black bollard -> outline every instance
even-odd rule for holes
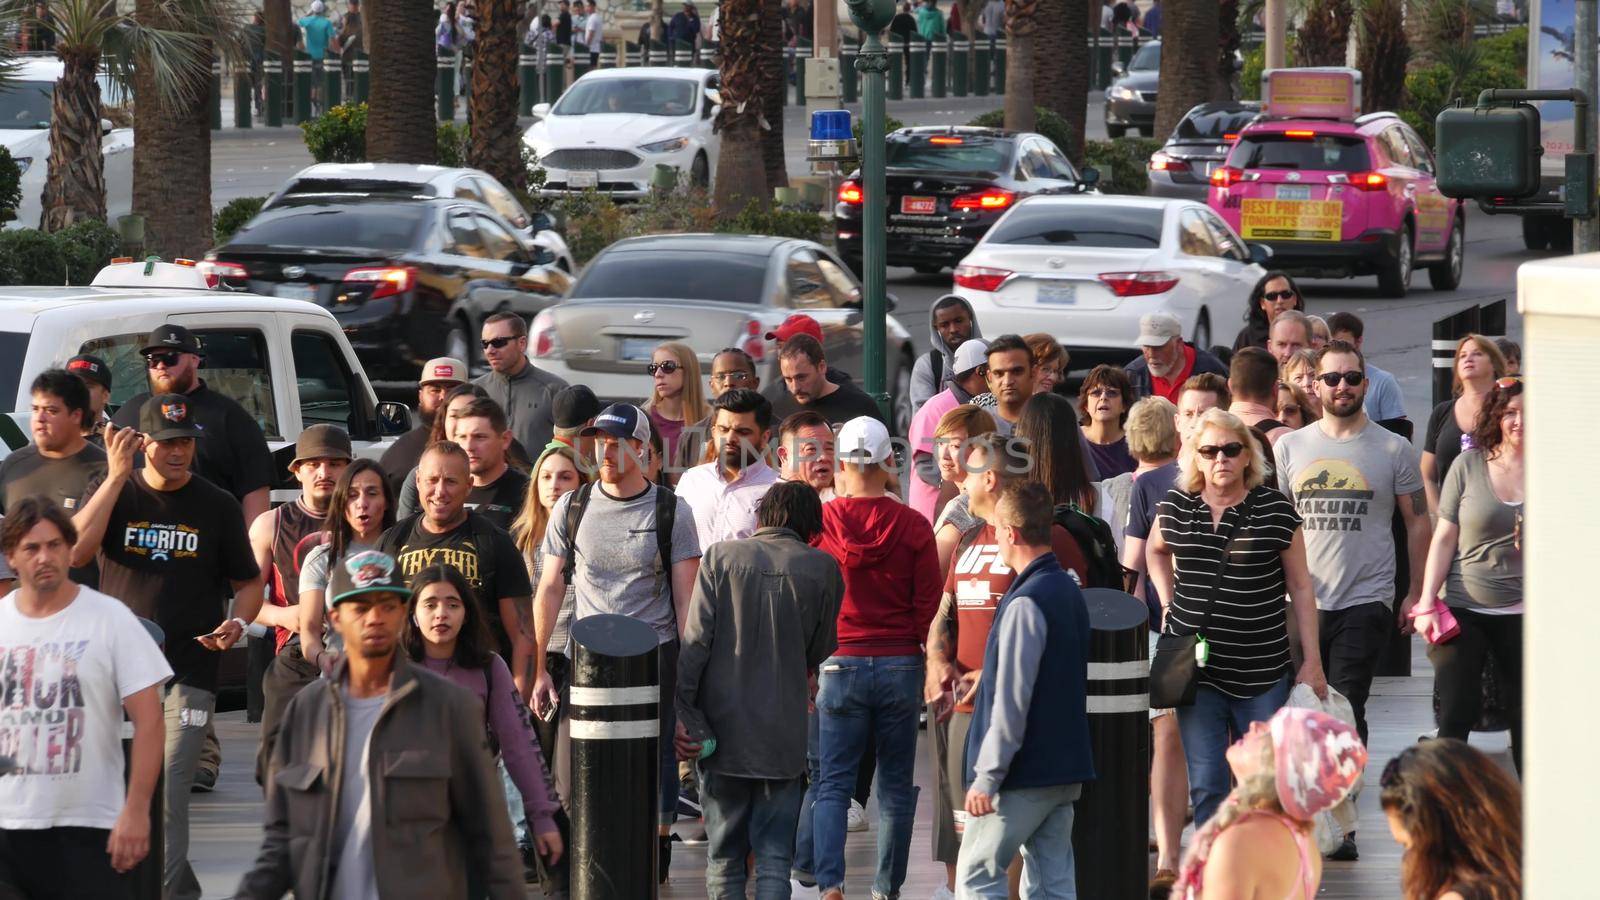
[[[128,894],[135,900],[162,900],[164,875],[164,766],[162,766],[152,793],[150,804],[150,839],[148,855],[126,876]],[[153,621],[142,617],[137,619],[157,646],[164,646],[164,630]],[[131,766],[133,732],[131,722],[124,720],[122,738],[125,766]]]
[[[660,760],[660,741],[672,739],[659,733],[658,702],[673,702],[660,694],[658,639],[653,629],[638,620],[618,615],[595,615],[573,622],[570,635],[576,648],[569,714],[572,751],[571,890],[572,900],[654,900],[658,894],[657,873]]]
[[[1095,587],[1084,591],[1091,631],[1088,671],[1087,711],[1097,780],[1084,785],[1075,809],[1073,837],[1078,896],[1085,898],[1125,898],[1142,896],[1148,891],[1149,785],[1150,764],[1148,610],[1143,602],[1122,591]]]

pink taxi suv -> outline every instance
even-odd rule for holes
[[[1381,295],[1400,298],[1408,292],[1414,267],[1426,267],[1434,290],[1455,290],[1463,270],[1465,212],[1460,202],[1443,196],[1437,188],[1433,155],[1414,131],[1393,113],[1377,112],[1346,121],[1319,119],[1264,119],[1243,128],[1224,165],[1212,172],[1208,202],[1245,241],[1271,246],[1273,267],[1316,277],[1377,275]]]

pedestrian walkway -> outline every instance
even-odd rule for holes
[[[1387,761],[1431,727],[1432,671],[1418,641],[1414,641],[1413,677],[1376,678],[1368,710],[1372,742],[1366,789],[1360,797],[1359,862],[1326,862],[1319,900],[1399,900],[1400,848],[1391,840],[1378,800],[1377,779]],[[224,766],[215,793],[196,796],[191,813],[191,862],[208,898],[231,896],[242,871],[253,861],[261,838],[262,801],[252,773],[259,727],[244,723],[242,711],[218,715],[218,734],[224,746]],[[931,860],[931,782],[925,738],[919,742],[916,782],[920,789],[909,876],[901,894],[909,900],[928,898],[943,880],[943,867]],[[660,893],[661,900],[686,900],[705,897],[703,849],[676,844],[671,877]],[[876,832],[849,834],[847,897],[869,896]],[[1506,734],[1474,736],[1473,743],[1509,767]],[[876,803],[869,804],[869,821],[876,827]],[[540,896],[535,886],[529,888],[530,899]],[[1093,827],[1093,823],[1081,820],[1078,827]]]

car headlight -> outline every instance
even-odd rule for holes
[[[22,157],[14,159],[19,171],[19,176],[25,174],[29,169],[33,160],[31,157]]]
[[[688,146],[690,140],[686,137],[679,137],[639,146],[639,150],[649,153],[667,153],[679,151]]]
[[[1112,95],[1114,99],[1125,100],[1134,100],[1139,98],[1137,92],[1130,88],[1125,86],[1118,86],[1111,91]]]

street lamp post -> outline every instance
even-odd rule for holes
[[[886,380],[886,245],[885,146],[884,133],[886,74],[889,67],[888,55],[879,35],[894,16],[894,0],[846,0],[851,19],[864,35],[864,42],[854,64],[862,77],[863,118],[861,147],[863,200],[862,222],[864,309],[863,326],[866,392],[877,402],[886,421],[892,421]]]

